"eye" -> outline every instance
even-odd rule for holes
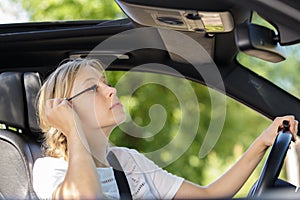
[[[90,89],[91,91],[96,92],[97,92],[98,85],[93,85]]]

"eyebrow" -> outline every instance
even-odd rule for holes
[[[83,81],[82,84],[83,85],[90,81],[95,80],[97,79],[95,78],[91,77],[93,78],[88,78]]]
[[[87,82],[91,81],[92,80],[97,80],[95,81],[99,80],[102,81],[106,81],[106,77],[103,75],[102,75],[98,78],[92,77],[85,79],[82,83],[82,85],[86,83]]]

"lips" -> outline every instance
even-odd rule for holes
[[[121,106],[123,105],[119,102],[117,102],[115,103],[109,108],[110,110],[116,107]]]

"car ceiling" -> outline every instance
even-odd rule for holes
[[[118,20],[101,20],[69,22],[42,22],[0,25],[0,51],[1,55],[0,66],[0,71],[37,71],[41,73],[42,77],[46,75],[57,66],[62,60],[71,56],[83,54],[90,51],[97,45],[106,39],[116,34],[139,27],[144,27],[129,18]],[[184,34],[201,44],[213,59],[219,70],[223,79],[225,91],[221,91],[261,113],[271,119],[278,115],[293,114],[300,119],[300,104],[299,100],[241,65],[235,60],[238,50],[235,44],[235,36],[234,31],[224,33],[208,34],[204,32],[194,32],[180,31]],[[298,0],[264,0],[235,1],[231,0],[205,0],[200,1],[188,0],[124,0],[121,2],[146,6],[165,8],[210,11],[229,11],[233,17],[235,25],[250,20],[252,10],[256,11],[276,27],[279,33],[281,45],[290,45],[300,41],[300,4]],[[136,50],[128,53],[130,59],[118,59],[109,66],[108,70],[130,70],[136,66],[148,63],[160,63],[170,66],[187,78],[206,85],[203,79],[188,62],[181,58],[162,50],[149,48]],[[136,42],[165,44],[163,39],[157,30],[153,30],[145,34],[143,38],[136,38]],[[158,69],[145,68],[141,70],[169,74],[170,72]],[[210,87],[220,90],[218,84],[211,83]],[[289,7],[293,12],[286,12]],[[112,49],[116,53],[117,49]]]

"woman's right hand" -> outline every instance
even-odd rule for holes
[[[72,104],[66,100],[62,98],[53,98],[55,99],[50,99],[46,101],[45,112],[45,119],[50,126],[60,131],[67,137],[69,137],[67,136],[75,130],[72,129],[76,128],[77,123],[79,122],[79,118],[77,114],[73,108],[72,109]]]
[[[45,113],[45,120],[50,126],[60,131],[67,137],[68,163],[67,171],[64,179],[55,189],[52,195],[53,199],[75,199],[73,198],[84,199],[88,198],[97,199],[105,199],[101,189],[101,185],[98,179],[98,175],[91,151],[86,138],[79,118],[76,112],[72,107],[72,104],[66,100],[61,98],[46,100]],[[82,172],[84,173],[77,173]]]

